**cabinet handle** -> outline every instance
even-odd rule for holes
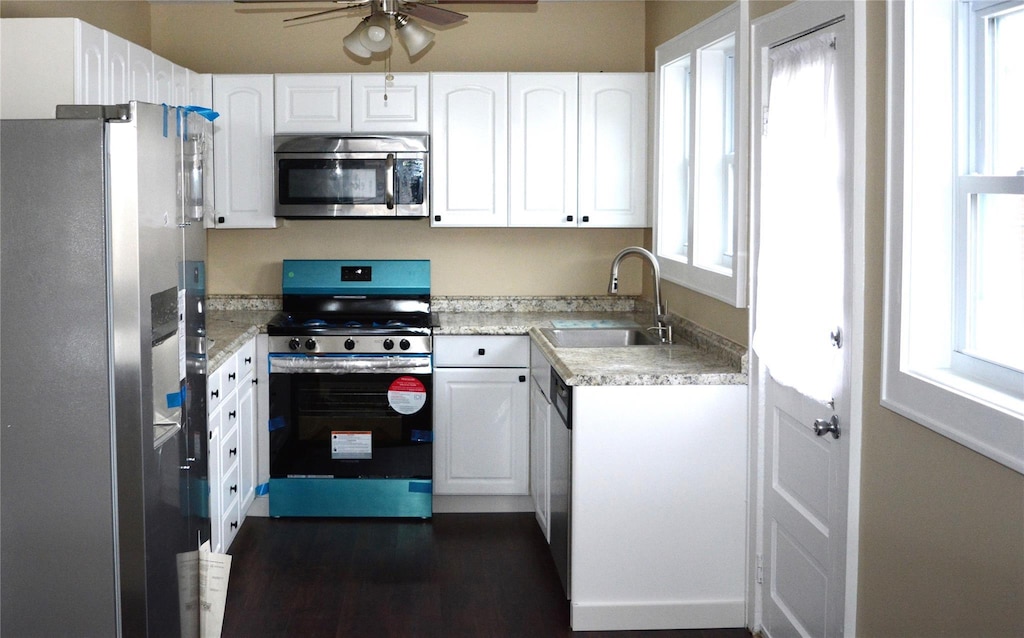
[[[385,168],[385,204],[387,209],[391,210],[395,208],[394,177],[395,173],[395,155],[389,152],[386,157]]]
[[[258,383],[258,379],[254,377],[251,381],[252,386],[253,385],[257,385]]]
[[[235,456],[237,453],[237,448],[233,448],[229,449],[229,456]]]
[[[237,529],[238,527],[238,523],[239,522],[235,521],[230,524],[230,528],[233,529]]]
[[[229,490],[232,493],[236,493],[237,491],[237,485],[232,485]]]
[[[246,364],[250,364],[252,363],[252,359],[251,357],[247,357],[244,359],[244,363]]]
[[[237,411],[230,411],[228,416],[229,416],[230,419],[235,419],[237,415]]]
[[[230,380],[235,380],[236,378],[236,373],[229,373],[228,378]]]
[[[219,396],[219,389],[211,391],[211,398],[218,398]]]
[[[524,375],[520,375],[519,378],[519,382],[525,382],[526,380],[526,376]]]
[[[478,355],[480,356],[484,356],[485,354],[485,349],[483,348],[479,348],[478,351]]]

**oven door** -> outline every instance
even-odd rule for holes
[[[288,356],[273,354],[270,358],[270,474],[272,479],[295,478],[391,478],[430,479],[432,471],[432,377],[429,357]]]
[[[426,190],[426,153],[275,153],[276,200],[275,215],[279,217],[422,217],[428,214]]]

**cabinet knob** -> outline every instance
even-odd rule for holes
[[[589,216],[583,216],[581,219],[581,221],[585,223],[588,222],[589,222]]]
[[[574,218],[573,217],[572,215],[568,215],[566,218],[567,223],[568,222],[572,222]]]
[[[230,528],[233,529],[237,529],[238,527],[238,523],[239,522],[235,521],[230,524]]]
[[[219,396],[219,390],[220,389],[211,391],[211,397],[214,398],[218,398]]]
[[[229,455],[231,456],[235,456],[237,453],[237,448],[231,448],[229,451]]]
[[[440,222],[441,220],[441,216],[439,215],[435,215],[434,217],[434,221],[436,222]]]
[[[479,350],[478,348],[478,355],[480,356],[484,356],[485,354],[485,350],[484,348],[480,348]]]
[[[236,373],[232,373],[229,373],[228,378],[230,380],[235,380],[236,378]]]
[[[519,382],[525,382],[526,380],[526,376],[524,375],[520,375],[519,378]]]
[[[229,414],[229,418],[233,419],[237,417],[237,411],[230,411]]]
[[[251,357],[247,357],[244,359],[244,363],[246,364],[250,364],[252,363],[252,359]]]
[[[236,485],[232,485],[229,489],[230,492],[232,493],[236,493],[238,489],[237,487],[237,483]]]

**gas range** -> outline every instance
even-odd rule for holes
[[[432,328],[436,323],[436,315],[430,312],[429,281],[429,262],[418,260],[286,260],[283,264],[283,311],[268,323],[269,352],[320,355],[429,355],[432,349]]]

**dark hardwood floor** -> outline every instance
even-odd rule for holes
[[[513,637],[606,636],[625,637],[750,638],[746,629],[603,632],[570,632],[568,607],[544,538],[531,513],[515,514],[438,514],[430,521],[383,519],[296,519],[248,518],[230,550],[232,561],[223,633],[226,638],[271,636],[312,638],[327,637]]]

